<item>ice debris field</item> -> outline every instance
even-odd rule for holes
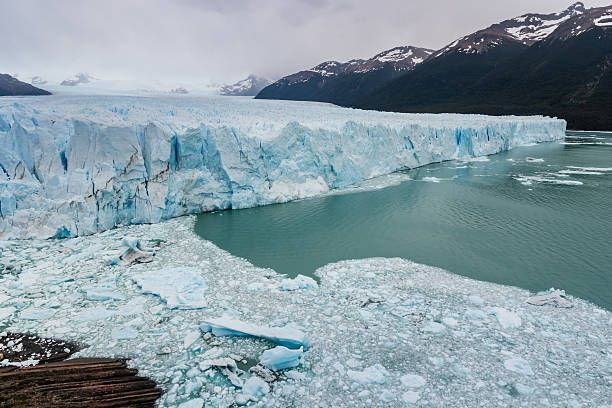
[[[478,115],[437,114],[407,114],[356,110],[322,104],[230,98],[91,96],[68,96],[1,98],[0,103],[0,239],[71,237],[91,234],[123,225],[157,222],[182,215],[229,208],[243,208],[287,201],[316,195],[401,169],[454,159],[468,159],[495,153],[521,145],[564,138],[565,121],[546,117],[494,117]]]
[[[77,356],[130,357],[129,363],[158,382],[164,391],[160,407],[228,407],[238,405],[274,407],[486,407],[497,406],[604,407],[610,404],[612,381],[612,313],[555,289],[536,294],[522,289],[475,281],[407,260],[381,258],[344,261],[325,266],[316,272],[320,282],[302,276],[292,280],[271,270],[258,268],[197,237],[193,231],[195,216],[186,216],[151,225],[131,225],[89,236],[58,240],[5,241],[0,243],[0,331],[25,332],[72,341],[82,346]]]

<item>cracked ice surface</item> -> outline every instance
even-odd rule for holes
[[[49,96],[42,98],[1,98],[0,103],[0,239],[25,238],[70,237],[91,234],[121,225],[157,222],[182,215],[227,208],[243,208],[287,201],[320,194],[401,169],[457,158],[469,160],[527,144],[564,138],[565,120],[540,117],[496,117],[449,114],[407,114],[356,110],[321,104],[227,98],[158,98],[105,96]]]
[[[409,403],[429,407],[550,406],[605,406],[609,401],[612,378],[612,314],[580,299],[569,297],[574,307],[534,306],[525,301],[532,294],[525,290],[470,280],[438,269],[404,260],[383,258],[345,261],[319,268],[320,286],[296,291],[282,291],[283,275],[253,266],[193,234],[194,217],[183,217],[157,224],[124,227],[87,237],[62,240],[0,242],[3,254],[0,260],[0,330],[23,331],[79,342],[83,348],[76,356],[112,356],[133,358],[129,363],[157,381],[165,391],[160,404],[170,407],[185,403],[227,407],[237,402],[272,407],[402,407]],[[202,322],[228,315],[256,327],[292,327],[301,330],[311,341],[295,368],[276,372],[277,380],[266,385],[246,370],[276,344],[261,338],[241,336],[214,336],[199,331]],[[180,267],[198,271],[207,285],[205,309],[172,309],[157,295],[144,293],[133,278],[147,272]],[[122,242],[125,236],[145,243],[152,238],[164,240],[149,264],[109,265],[124,249]],[[89,300],[85,288],[108,287],[110,281],[119,298]],[[256,282],[260,290],[248,290]]]

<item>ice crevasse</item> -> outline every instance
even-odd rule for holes
[[[222,209],[251,207],[309,197],[402,169],[447,160],[492,154],[525,144],[557,140],[564,137],[566,122],[559,119],[537,116],[528,117],[443,114],[408,114],[355,110],[323,104],[231,98],[92,96],[0,98],[0,239],[67,237],[91,234],[121,225],[151,223],[187,214]]]

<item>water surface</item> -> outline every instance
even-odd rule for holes
[[[301,274],[312,276],[317,267],[340,260],[373,257],[402,257],[443,268],[471,278],[539,290],[556,287],[612,310],[612,133],[569,132],[564,142],[525,147],[487,157],[488,161],[438,163],[368,181],[365,187],[352,189],[350,193],[335,194],[283,204],[202,214],[198,218],[195,229],[199,235],[233,254],[247,259],[257,266],[268,267],[291,276]]]

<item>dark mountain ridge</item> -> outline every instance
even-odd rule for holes
[[[0,96],[21,96],[44,95],[50,95],[51,93],[42,89],[33,86],[33,85],[20,81],[12,76],[7,74],[0,74]]]
[[[342,104],[348,104],[356,99],[364,96],[426,60],[433,51],[428,49],[406,46],[392,48],[382,52],[369,59],[356,59],[343,63],[335,61],[328,61],[320,64],[308,70],[302,71],[285,77],[263,89],[255,98],[264,99],[308,100]]]

